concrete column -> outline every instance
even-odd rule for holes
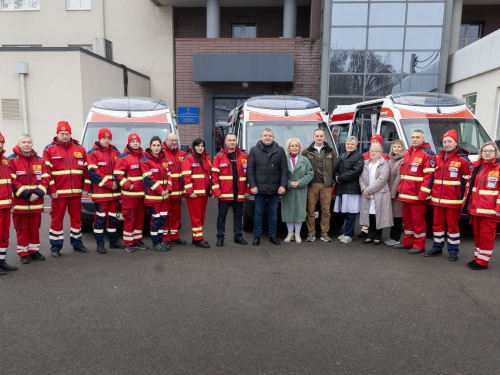
[[[284,0],[283,26],[283,38],[296,38],[296,29],[297,9],[297,5],[296,0]]]
[[[207,18],[207,38],[220,38],[220,0],[207,0],[207,12],[206,10]]]
[[[437,88],[438,92],[445,93],[446,91],[447,76],[448,70],[448,58],[450,54],[450,44],[451,34],[452,16],[453,6],[454,0],[445,0],[445,8],[442,39],[442,44],[440,60],[439,69],[438,87]]]
[[[451,30],[450,50],[450,54],[451,54],[458,50],[459,44],[459,38],[462,15],[463,5],[463,0],[454,0],[453,3],[452,13]]]

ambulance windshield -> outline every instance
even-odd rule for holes
[[[323,129],[326,134],[326,142],[329,146],[334,147],[330,131],[324,122],[312,121],[247,121],[246,148],[248,152],[252,146],[256,145],[260,138],[262,130],[266,128],[271,128],[275,135],[274,141],[284,148],[286,147],[286,142],[291,138],[299,138],[302,144],[302,149],[308,148],[314,139],[314,130],[318,128]]]
[[[82,144],[87,151],[90,150],[98,139],[98,133],[100,128],[107,128],[111,131],[113,138],[111,143],[117,147],[118,151],[122,152],[127,144],[128,135],[132,133],[137,133],[141,139],[141,146],[144,150],[149,147],[149,142],[153,136],[158,136],[163,140],[167,137],[165,136],[173,131],[170,123],[155,123],[133,122],[88,122],[84,135],[83,134]]]
[[[442,149],[442,136],[448,131],[453,129],[457,131],[459,147],[469,151],[472,155],[477,154],[482,144],[491,140],[478,121],[474,119],[452,118],[427,118],[425,119],[403,119],[401,122],[405,137],[408,145],[411,146],[411,136],[412,132],[418,129],[423,130],[425,142],[429,143],[432,149],[438,154]]]

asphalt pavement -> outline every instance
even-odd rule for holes
[[[84,233],[84,243],[92,251],[88,254],[74,253],[69,242],[69,220],[65,223],[66,237],[61,259],[50,258],[48,235],[50,216],[44,213],[41,230],[42,251],[48,260],[21,265],[15,251],[15,233],[13,228],[7,261],[20,269],[2,277],[0,374],[349,374],[500,374],[500,253],[494,253],[489,270],[472,272],[466,266],[473,253],[473,235],[463,232],[459,262],[448,262],[447,257],[427,258],[385,246],[362,245],[359,239],[343,245],[335,238],[342,232],[332,229],[333,243],[321,242],[273,245],[264,236],[259,247],[251,246],[252,233],[243,234],[250,244],[245,246],[232,243],[231,210],[228,218],[226,246],[216,249],[216,200],[209,200],[204,234],[212,247],[207,249],[176,245],[168,252],[110,250],[106,255],[97,254],[92,233]],[[184,203],[181,236],[190,241],[189,217]]]

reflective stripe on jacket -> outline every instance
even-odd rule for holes
[[[162,146],[167,162],[169,165],[169,170],[172,183],[172,190],[170,195],[170,199],[174,198],[182,198],[185,192],[183,183],[182,178],[182,162],[186,155],[186,153],[178,149],[173,150],[164,143],[163,142]]]
[[[150,149],[145,150],[145,155],[141,160],[141,167],[144,179],[145,197],[145,204],[152,204],[162,202],[168,199],[169,195],[162,196],[161,194],[165,191],[170,192],[172,187],[168,163],[163,152],[160,153],[158,158],[154,156]]]
[[[398,200],[405,202],[421,204],[426,204],[431,199],[432,177],[434,172],[435,162],[434,154],[428,143],[423,143],[415,149],[412,145],[405,155],[400,171],[401,178],[398,189],[399,196]]]
[[[144,191],[144,185],[140,162],[144,155],[142,148],[136,151],[131,148],[128,144],[125,148],[123,153],[119,155],[115,167],[114,174],[115,178],[121,187],[121,199],[143,199],[145,194]],[[132,186],[131,190],[128,189]]]
[[[206,195],[206,190],[211,191],[211,184],[210,180],[211,174],[211,160],[206,152],[200,157],[201,161],[197,161],[192,154],[186,156],[182,163],[182,176],[186,194],[194,193],[197,195]]]
[[[233,183],[233,169],[232,164],[228,156],[228,152],[226,146],[215,156],[212,167],[212,188],[214,196],[215,197],[222,201],[230,201],[234,200]],[[248,156],[238,148],[236,148],[236,159],[238,180],[237,182],[238,192],[236,197],[237,201],[245,201],[245,193],[250,194],[250,190],[248,186],[246,170],[247,168]]]
[[[486,163],[481,159],[473,163],[473,168],[471,172],[469,180],[467,184],[464,202],[464,209],[472,216],[479,216],[492,218],[498,220],[495,212],[500,212],[500,158]]]
[[[92,202],[99,202],[119,200],[121,195],[120,187],[112,191],[113,182],[115,182],[114,175],[114,169],[119,152],[115,146],[111,145],[105,148],[97,141],[87,155],[89,176],[91,181]]]
[[[1,160],[0,163],[0,209],[4,209],[8,208],[10,209],[12,205],[13,193],[12,179],[11,172],[7,159],[4,155],[6,150],[1,150],[0,153]]]

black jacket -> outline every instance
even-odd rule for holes
[[[356,151],[349,153],[345,152],[339,156],[337,169],[334,173],[334,178],[338,177],[339,183],[335,183],[335,195],[348,194],[361,194],[361,191],[359,183],[359,177],[363,171],[364,163],[364,159],[362,154]]]
[[[256,146],[252,147],[248,155],[247,180],[250,188],[258,187],[258,194],[277,194],[280,186],[286,187],[288,183],[288,169],[286,155],[284,149],[275,142],[273,142],[271,150],[268,154],[263,143],[259,141]]]

